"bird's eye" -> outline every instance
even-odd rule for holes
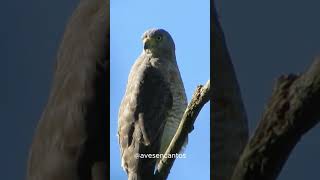
[[[157,41],[161,41],[162,40],[162,36],[157,36],[156,39]]]

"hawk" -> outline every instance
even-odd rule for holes
[[[184,87],[177,64],[175,54],[175,45],[173,40],[169,33],[162,29],[149,29],[142,35],[143,49],[141,54],[133,65],[129,75],[126,90],[119,109],[118,135],[121,154],[122,166],[128,175],[128,180],[150,180],[154,175],[157,159],[153,157],[149,158],[143,158],[140,156],[151,154],[163,154],[169,145],[179,125],[180,121],[187,106],[187,100]]]

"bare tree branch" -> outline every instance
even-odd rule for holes
[[[170,154],[174,154],[179,153],[189,133],[193,130],[193,126],[198,115],[203,106],[209,101],[210,97],[210,80],[208,80],[206,84],[203,86],[202,85],[198,86],[194,94],[193,95],[192,99],[187,108],[182,118],[182,120],[178,128],[176,133],[171,142],[165,153],[166,157]],[[155,176],[155,179],[160,180],[165,180],[170,172],[170,170],[174,162],[175,158],[167,158],[164,157],[159,163],[158,169]]]
[[[273,93],[264,113],[261,121],[255,133],[247,145],[237,165],[233,175],[232,180],[275,180],[278,176],[282,168],[296,144],[298,143],[302,136],[319,122],[320,118],[320,113],[319,109],[320,105],[320,59],[318,58],[310,68],[303,74],[299,76],[293,75],[284,76],[280,77],[274,88]]]

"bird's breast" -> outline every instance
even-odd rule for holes
[[[172,93],[173,100],[172,107],[168,112],[166,118],[166,122],[163,133],[161,143],[160,152],[161,154],[165,153],[165,152],[171,141],[177,130],[185,110],[187,106],[187,100],[184,87],[179,71],[177,70],[178,71],[173,71],[169,73],[170,75],[169,80],[171,93]]]

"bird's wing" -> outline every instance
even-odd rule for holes
[[[165,123],[165,119],[167,111],[171,108],[172,104],[172,96],[170,91],[169,84],[165,80],[163,76],[159,71],[159,70],[149,65],[142,64],[135,75],[134,80],[128,83],[129,85],[125,96],[120,108],[119,117],[120,122],[119,129],[119,133],[121,133],[121,123],[125,122],[130,124],[134,128],[138,127],[141,133],[144,146],[153,142],[162,130]],[[134,132],[132,130],[125,133],[128,135],[128,143],[130,144]]]
[[[141,132],[143,136],[144,144],[147,145],[153,142],[153,140],[157,138],[165,123],[165,118],[167,114],[168,109],[171,109],[172,103],[172,97],[170,89],[168,83],[164,81],[164,79],[159,71],[151,66],[146,66],[141,77],[140,82],[137,93],[137,108],[135,112],[135,118],[138,122]]]
[[[172,106],[172,97],[168,82],[166,82],[163,76],[157,68],[153,67],[149,64],[142,64],[131,73],[134,73],[131,80],[129,79],[125,96],[120,107],[119,118],[119,129],[118,133],[119,137],[119,142],[121,147],[122,165],[126,171],[135,171],[145,165],[140,164],[138,159],[134,159],[133,153],[158,153],[160,145],[160,138],[162,134],[165,123],[165,119],[168,111]]]

